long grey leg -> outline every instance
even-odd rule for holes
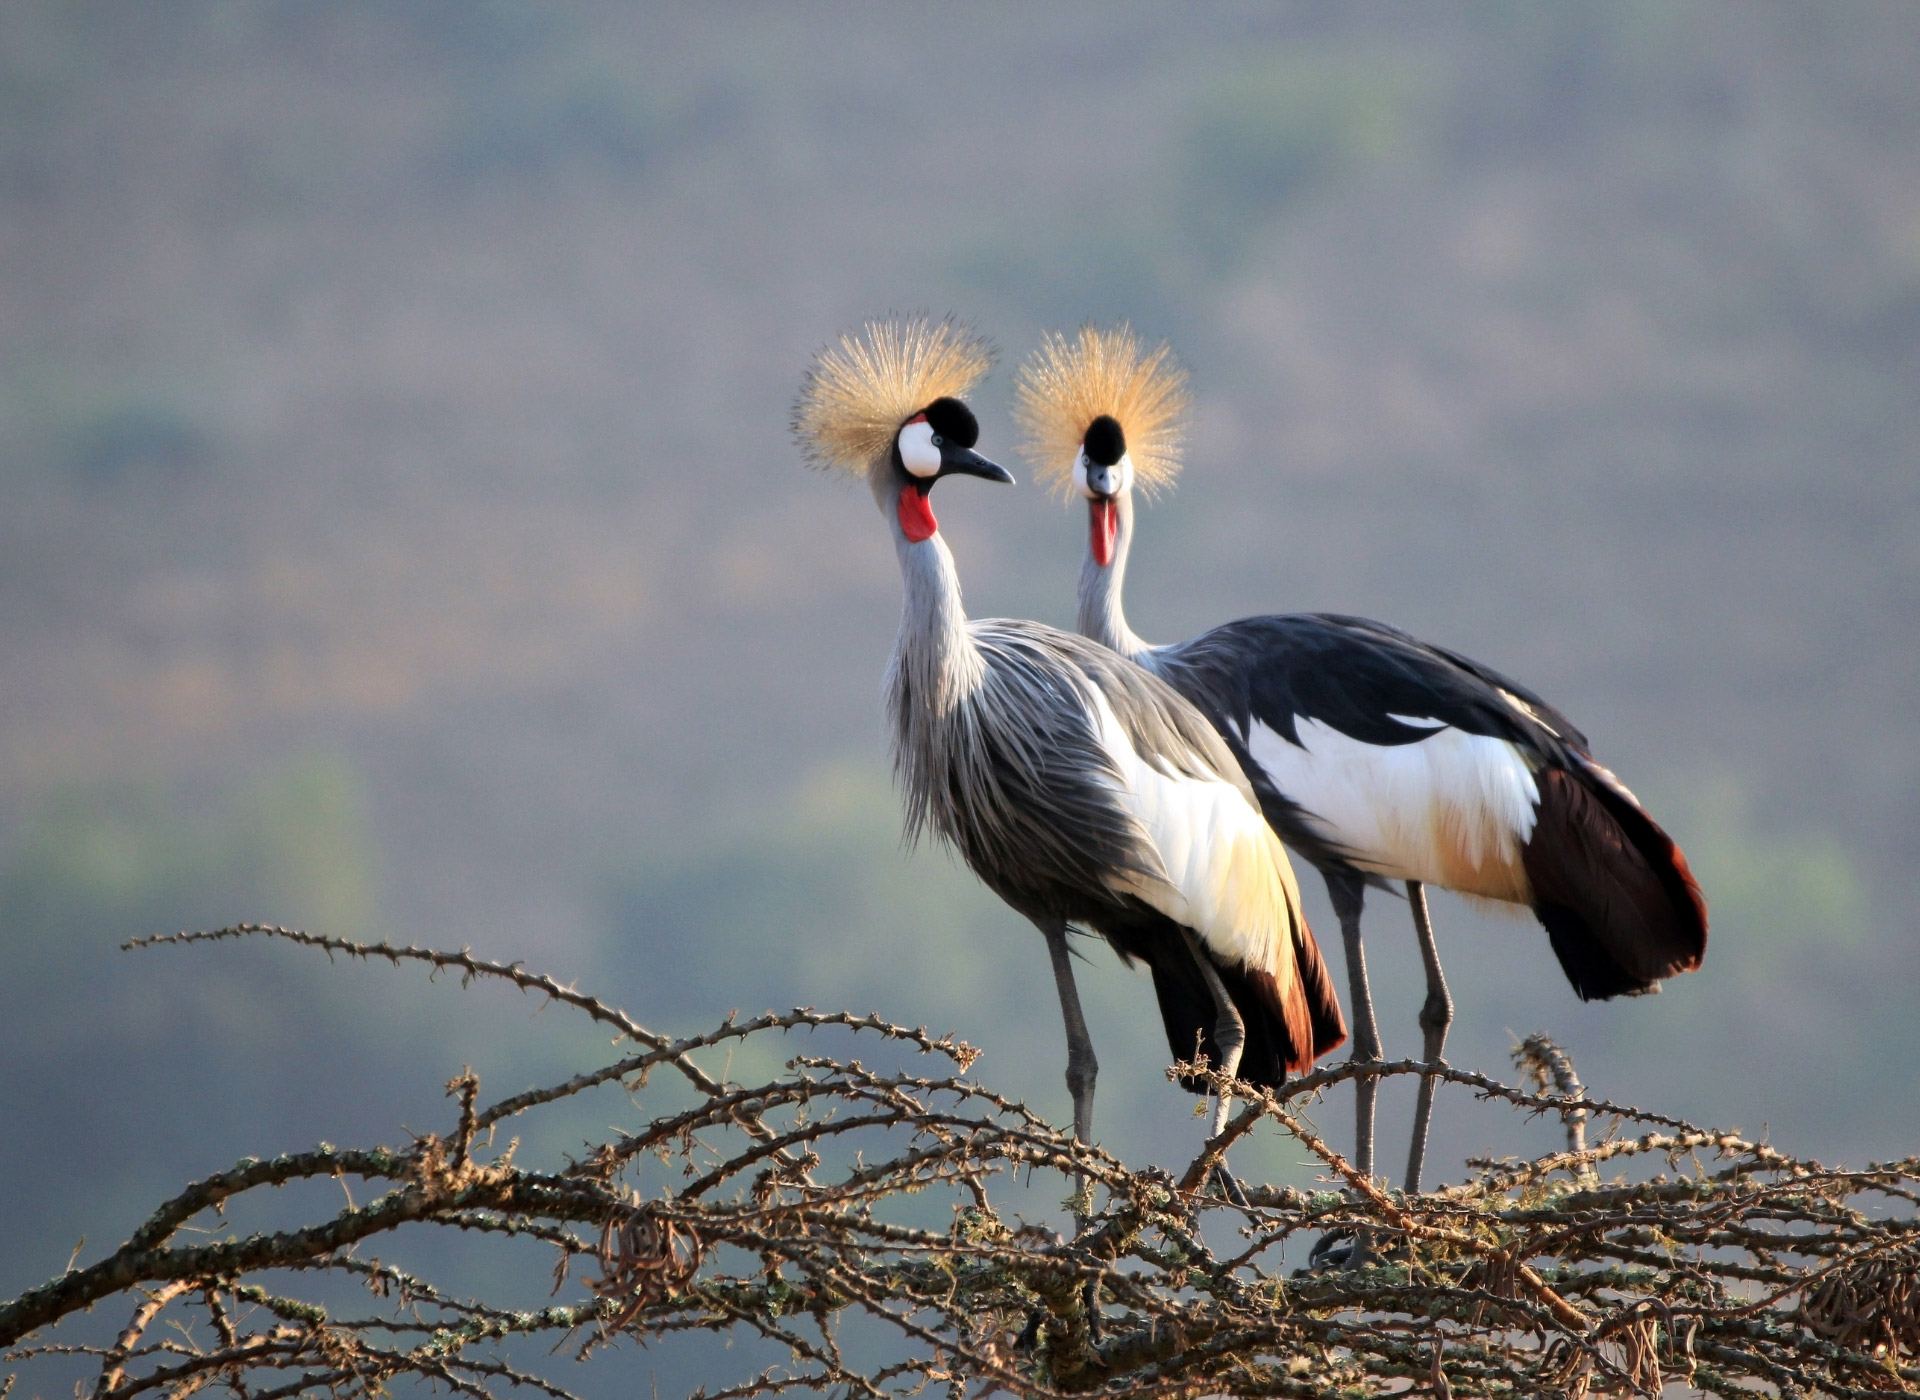
[[[1243,1055],[1246,1038],[1245,1024],[1214,964],[1206,955],[1194,933],[1183,929],[1188,948],[1214,1001],[1217,1018],[1213,1037],[1221,1057],[1217,1072],[1230,1079],[1236,1076]],[[1216,1170],[1228,1198],[1244,1208],[1248,1201],[1223,1159]],[[1224,1092],[1218,1096],[1209,1140],[1219,1136],[1226,1126],[1233,1101],[1232,1095]]]
[[[1423,1058],[1430,1063],[1441,1059],[1454,1009],[1440,962],[1422,883],[1410,880],[1405,884],[1427,979],[1427,996],[1417,1019],[1423,1033]],[[1409,1194],[1420,1192],[1436,1081],[1429,1075],[1422,1077],[1418,1094],[1405,1188]]]
[[[1383,1057],[1361,938],[1361,915],[1366,885],[1356,873],[1324,873],[1330,899],[1340,923],[1348,973],[1353,1035],[1351,1061],[1378,1061]],[[1356,1080],[1356,1134],[1353,1164],[1360,1175],[1373,1177],[1375,1106],[1379,1081],[1370,1077]]]
[[[1078,994],[1064,922],[1043,922],[1036,919],[1036,923],[1046,940],[1062,1011],[1068,1049],[1068,1059],[1065,1080],[1074,1104],[1074,1132],[1077,1140],[1090,1144],[1095,1086],[1098,1066]]]
[[[1062,1012],[1068,1047],[1068,1063],[1065,1078],[1074,1106],[1074,1130],[1076,1141],[1090,1144],[1095,1084],[1098,1066],[1078,994],[1065,922],[1035,920],[1047,943]],[[1088,1280],[1081,1291],[1092,1337],[1098,1342],[1101,1332],[1098,1278]],[[1078,1193],[1086,1198],[1091,1183],[1085,1174],[1078,1175]],[[1084,1230],[1088,1222],[1086,1216],[1076,1216],[1076,1230]]]
[[[1236,1075],[1244,1050],[1246,1035],[1244,1022],[1216,968],[1200,946],[1197,937],[1190,930],[1183,930],[1190,951],[1214,1001],[1217,1017],[1214,1038],[1221,1056],[1218,1072],[1229,1079]],[[1222,1093],[1217,1102],[1210,1137],[1217,1137],[1226,1125],[1233,1100],[1231,1095]]]

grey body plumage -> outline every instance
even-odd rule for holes
[[[907,596],[901,631],[887,674],[886,694],[896,778],[905,802],[909,835],[929,833],[953,847],[981,879],[1024,915],[1093,924],[1097,905],[1108,902],[1115,917],[1128,907],[1121,895],[1106,896],[1114,870],[1163,885],[1169,880],[1150,836],[1122,798],[1126,780],[1091,724],[1096,694],[1110,707],[1136,752],[1165,773],[1195,779],[1224,778],[1255,804],[1254,793],[1228,748],[1202,715],[1161,679],[1081,637],[1036,623],[1004,619],[966,623],[959,615],[959,586],[946,545],[935,536],[930,548],[901,549]]]

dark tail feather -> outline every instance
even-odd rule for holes
[[[1571,983],[1583,1001],[1650,991],[1665,977],[1698,968],[1704,955],[1708,929],[1704,899],[1679,848],[1606,771],[1595,765],[1576,771],[1552,767],[1535,774],[1540,794],[1536,825],[1522,858],[1534,895],[1534,908]]]
[[[1213,998],[1182,944],[1166,960],[1153,959],[1152,973],[1170,1050],[1176,1060],[1189,1060],[1201,1055],[1217,1067],[1221,1057],[1214,1035],[1216,1016]],[[1246,1040],[1237,1077],[1268,1088],[1279,1088],[1287,1079],[1290,1046],[1285,1023],[1244,969],[1215,966],[1246,1027]],[[1179,1081],[1190,1092],[1203,1094],[1209,1091],[1205,1082],[1190,1078]]]
[[[1346,1035],[1344,1019],[1332,983],[1309,932],[1303,941],[1311,956],[1299,958],[1301,1001],[1289,1012],[1273,974],[1213,963],[1247,1030],[1238,1078],[1267,1088],[1280,1088],[1290,1075],[1306,1072],[1317,1057],[1342,1044]],[[1148,957],[1169,1045],[1176,1060],[1193,1059],[1197,1052],[1218,1066],[1221,1057],[1214,1035],[1216,1012],[1213,999],[1182,940],[1158,947]],[[1185,1078],[1182,1086],[1197,1094],[1207,1092],[1205,1083]],[[1302,1023],[1290,1031],[1289,1021]],[[1310,1034],[1313,1047],[1304,1044]]]

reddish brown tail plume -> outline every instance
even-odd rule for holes
[[[1314,1061],[1330,1053],[1347,1040],[1347,1028],[1334,984],[1315,937],[1302,918],[1297,924],[1294,945],[1299,986],[1306,1003],[1312,1028],[1312,1049],[1305,1061],[1294,1067],[1296,1073],[1307,1073]]]
[[[1213,964],[1247,1028],[1238,1078],[1269,1088],[1279,1088],[1289,1076],[1309,1071],[1316,1059],[1345,1042],[1346,1026],[1334,986],[1312,934],[1302,922],[1293,941],[1296,969],[1291,996],[1283,996],[1275,976],[1235,966]],[[1171,1051],[1176,1059],[1191,1059],[1197,1051],[1216,1065],[1221,1061],[1213,1033],[1216,1015],[1212,998],[1182,941],[1167,940],[1142,953],[1151,968]],[[1193,1092],[1206,1092],[1204,1082],[1182,1081]]]
[[[1536,774],[1540,797],[1535,829],[1522,857],[1534,896],[1534,908],[1573,987],[1584,1001],[1653,990],[1663,978],[1700,967],[1708,938],[1705,901],[1678,846],[1607,772],[1585,765],[1577,770],[1550,768]]]

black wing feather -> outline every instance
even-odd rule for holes
[[[1295,716],[1317,720],[1360,742],[1388,747],[1420,741],[1432,730],[1394,717],[1432,719],[1468,733],[1505,739],[1544,755],[1566,743],[1585,749],[1585,739],[1561,714],[1532,692],[1496,672],[1381,623],[1337,614],[1297,614],[1247,618],[1219,627],[1191,641],[1155,652],[1154,663],[1171,677],[1176,671],[1207,695],[1209,713],[1229,719],[1243,737],[1255,718],[1296,744]],[[1531,716],[1503,696],[1503,690],[1534,711]]]
[[[1434,731],[1403,719],[1425,719],[1514,744],[1532,765],[1541,797],[1534,831],[1523,852],[1534,908],[1573,987],[1584,1000],[1652,990],[1663,977],[1698,968],[1704,954],[1707,922],[1704,900],[1679,848],[1612,776],[1592,760],[1587,739],[1559,710],[1519,683],[1452,650],[1426,644],[1387,624],[1340,614],[1294,614],[1246,618],[1152,654],[1151,664],[1201,708],[1229,740],[1275,830],[1296,852],[1331,876],[1344,875],[1380,885],[1309,811],[1278,788],[1245,748],[1254,720],[1298,745],[1297,716],[1317,720],[1361,743],[1387,747],[1419,742]]]

